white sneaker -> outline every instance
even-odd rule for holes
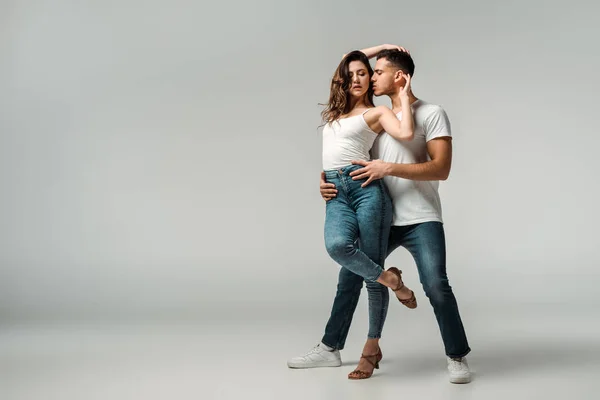
[[[322,347],[319,343],[307,353],[305,355],[293,358],[287,361],[288,368],[305,368],[328,367],[338,367],[342,364],[339,350],[335,350],[329,351]]]
[[[448,363],[449,379],[451,383],[469,383],[471,380],[471,375],[468,364],[465,357],[459,358],[452,358],[448,357],[447,360]]]

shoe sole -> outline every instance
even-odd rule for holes
[[[457,378],[452,378],[450,379],[450,383],[457,384],[464,384],[472,382],[470,377],[459,377]]]
[[[327,362],[323,362],[310,364],[304,363],[294,363],[288,362],[287,364],[289,368],[296,369],[321,368],[319,367],[340,367],[342,363],[340,362],[342,361],[329,361]]]

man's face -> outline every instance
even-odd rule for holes
[[[402,72],[390,65],[386,58],[382,58],[377,60],[374,70],[374,73],[372,78],[374,93],[375,96],[388,95],[393,93],[395,89],[395,83],[398,82],[398,78],[404,79],[400,77]]]

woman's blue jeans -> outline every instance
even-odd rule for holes
[[[334,261],[341,265],[340,275],[350,272],[359,276],[366,281],[369,309],[369,338],[380,338],[387,313],[389,298],[388,288],[376,281],[384,271],[383,266],[387,251],[387,245],[392,219],[392,201],[382,179],[373,181],[366,187],[360,187],[367,179],[353,180],[348,173],[363,167],[356,165],[351,165],[335,170],[325,170],[326,179],[329,183],[333,183],[338,191],[337,196],[326,203],[326,215],[324,232],[326,249]],[[351,319],[355,307],[348,307],[349,315],[345,317]],[[362,279],[358,284],[362,287]]]

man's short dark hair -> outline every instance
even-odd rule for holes
[[[388,50],[383,50],[377,54],[377,59],[385,58],[391,65],[401,70],[412,77],[414,75],[415,67],[414,62],[412,58],[409,53],[396,49],[386,49]]]

